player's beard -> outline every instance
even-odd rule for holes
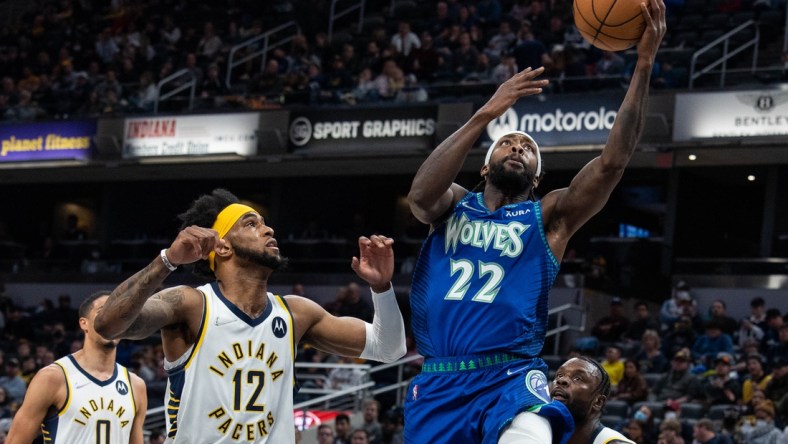
[[[575,421],[575,424],[581,424],[585,423],[591,411],[591,405],[592,403],[590,399],[587,403],[580,404],[576,402],[571,402],[568,404],[564,404],[566,405]]]
[[[505,161],[499,163],[490,165],[490,170],[488,174],[488,179],[490,183],[502,192],[506,196],[518,196],[527,192],[533,184],[534,174],[527,167],[525,172],[520,172],[506,169],[504,165]]]
[[[286,267],[288,262],[287,258],[277,255],[271,254],[264,252],[260,252],[236,246],[233,249],[235,255],[239,258],[267,268],[275,271]]]

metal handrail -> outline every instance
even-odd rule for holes
[[[328,27],[328,37],[330,42],[333,34],[334,22],[340,18],[352,12],[357,9],[359,10],[359,17],[357,27],[357,32],[361,33],[363,26],[364,18],[365,0],[359,0],[353,5],[348,7],[340,12],[336,12],[336,6],[341,0],[332,0],[330,8]]]
[[[547,331],[545,335],[546,339],[552,336],[556,336],[553,344],[553,355],[560,355],[560,341],[562,334],[567,331],[576,331],[580,332],[585,331],[587,318],[587,311],[582,305],[567,303],[548,310],[548,316],[557,315],[556,323],[557,327]],[[564,314],[571,310],[575,310],[581,313],[580,325],[576,326],[568,325],[562,325],[564,318]]]
[[[197,79],[195,74],[189,68],[184,68],[159,81],[156,86],[156,99],[154,103],[153,113],[158,113],[159,103],[168,99],[174,96],[185,89],[190,88],[189,106],[189,110],[193,110],[196,88]],[[162,86],[188,75],[191,80],[179,86],[163,95],[161,93]]]
[[[232,87],[232,73],[235,68],[244,63],[261,55],[261,66],[265,66],[268,52],[292,41],[296,36],[301,34],[300,28],[295,21],[290,21],[272,29],[258,36],[249,39],[234,46],[230,51],[228,57],[227,69],[225,83],[228,89]],[[241,50],[254,48],[260,40],[263,42],[261,48],[246,55],[238,60],[235,60],[236,53]],[[271,43],[272,36],[291,27],[294,31],[281,39]]]
[[[725,77],[727,69],[727,61],[736,55],[752,46],[754,47],[752,65],[752,72],[755,72],[757,65],[758,45],[760,38],[759,26],[755,20],[749,20],[709,43],[693,53],[690,65],[689,90],[693,88],[694,80],[711,71],[722,64],[720,79],[720,87],[724,86]],[[696,67],[698,59],[701,55],[720,45],[721,43],[724,50],[722,56],[696,72]],[[730,38],[749,27],[753,27],[755,31],[754,37],[733,50],[729,51],[729,46]]]

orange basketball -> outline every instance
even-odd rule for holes
[[[645,28],[645,23],[640,6],[643,0],[574,0],[574,21],[579,31],[587,41],[598,48],[609,51],[622,51],[635,45],[639,40]]]

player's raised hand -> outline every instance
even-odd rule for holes
[[[166,254],[170,261],[174,265],[179,265],[192,263],[202,259],[207,259],[209,254],[217,248],[223,245],[225,241],[219,238],[218,233],[212,229],[192,225],[182,230],[167,250]]]
[[[639,56],[642,56],[654,58],[666,32],[666,8],[663,0],[648,0],[650,4],[641,3],[641,9],[646,25],[642,36],[637,46]]]
[[[513,76],[505,82],[500,85],[494,94],[484,106],[493,117],[497,117],[501,115],[521,98],[527,96],[541,93],[544,87],[549,85],[549,80],[536,80],[536,78],[544,72],[544,67],[540,67],[536,69],[528,67]]]
[[[377,235],[373,235],[368,238],[363,236],[358,239],[360,253],[358,257],[352,257],[351,267],[359,277],[365,280],[376,291],[376,287],[379,288],[387,289],[393,275],[394,268],[393,239],[383,236]]]

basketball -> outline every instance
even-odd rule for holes
[[[577,28],[581,34],[589,43],[598,48],[609,51],[622,51],[634,46],[639,40],[645,28],[645,23],[640,6],[642,0],[574,0],[574,20]]]

